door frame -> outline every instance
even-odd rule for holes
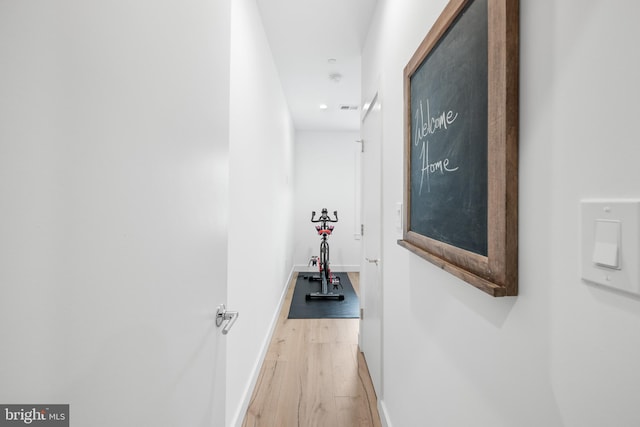
[[[369,354],[369,363],[379,360],[379,366],[369,366],[370,374],[373,370],[372,380],[378,399],[382,399],[384,387],[383,376],[383,344],[384,340],[383,327],[383,266],[381,261],[382,253],[382,180],[381,178],[377,190],[377,201],[380,214],[377,224],[366,223],[362,237],[361,274],[361,311],[359,341],[359,346],[365,357]],[[372,233],[378,233],[378,247],[376,256],[378,260],[376,272],[380,294],[380,299],[378,307],[379,325],[379,345],[373,346],[377,354],[372,355],[371,349],[367,346],[363,331],[367,330],[364,319],[372,308],[366,306],[367,278],[365,271],[369,263],[367,259],[367,236]],[[361,181],[361,223],[364,224],[366,208],[366,193],[365,189],[367,185],[366,172],[370,167],[366,165],[367,160],[364,155],[367,149],[371,150],[371,145],[367,144],[367,135],[364,131],[365,123],[374,109],[380,108],[380,90],[375,90],[373,96],[371,96],[361,120],[361,133],[362,141],[360,177]],[[379,123],[375,130],[379,144],[373,146],[379,151],[376,159],[380,163],[376,166],[381,176],[382,168],[382,116]],[[377,372],[379,378],[375,378]]]

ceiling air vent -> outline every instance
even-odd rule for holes
[[[342,111],[351,111],[358,110],[358,106],[356,105],[346,105],[342,104],[344,105],[339,105],[339,109]]]

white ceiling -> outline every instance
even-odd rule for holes
[[[361,116],[360,96],[361,86],[361,52],[369,25],[377,0],[257,0],[264,26],[296,129],[301,130],[358,130]],[[339,82],[334,81],[328,76],[336,72],[342,76]],[[358,106],[358,110],[341,110],[341,105]],[[327,104],[327,110],[320,110],[321,104]],[[330,59],[336,60],[331,64]]]

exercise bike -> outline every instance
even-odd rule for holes
[[[340,283],[340,278],[331,274],[329,258],[329,249],[328,236],[332,234],[334,226],[327,224],[338,222],[337,210],[333,214],[336,219],[331,219],[326,208],[323,208],[321,214],[318,219],[315,219],[316,212],[312,211],[311,223],[320,223],[315,226],[318,233],[321,237],[320,250],[320,257],[312,257],[311,262],[314,265],[318,264],[319,272],[319,276],[309,276],[309,281],[321,281],[321,291],[313,293],[306,294],[306,300],[319,299],[331,299],[344,300],[344,294],[337,291],[343,286]],[[330,284],[332,288],[330,292],[329,288]]]

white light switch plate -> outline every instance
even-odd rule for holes
[[[640,200],[601,200],[581,200],[581,273],[584,280],[608,287],[640,295]]]
[[[395,211],[394,215],[395,217],[395,221],[396,233],[399,234],[400,238],[402,238],[403,228],[403,203],[401,202],[397,202],[395,206]]]

